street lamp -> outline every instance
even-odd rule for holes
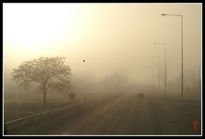
[[[164,13],[160,15],[163,16],[176,16],[181,17],[181,57],[182,55],[181,59],[182,57],[182,61],[181,76],[181,97],[183,100],[183,15],[173,14],[167,14]]]
[[[160,93],[160,61],[158,56],[158,84],[157,82],[158,87],[157,88]],[[154,42],[153,44],[155,45]],[[153,71],[154,71],[154,70],[153,69]],[[154,74],[154,73],[153,72],[153,74]]]
[[[199,89],[201,92],[201,78],[200,69],[200,65],[196,66],[198,67],[199,81]]]
[[[164,47],[164,93],[166,97],[166,43],[155,42],[152,44],[157,45],[163,45]]]
[[[155,83],[154,78],[154,68],[152,64],[152,83],[154,93],[155,91],[155,84],[154,81]],[[153,61],[153,57],[151,56],[150,57]]]

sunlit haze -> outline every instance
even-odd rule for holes
[[[151,83],[152,77],[152,69],[156,72],[159,64],[163,67],[164,53],[163,46],[157,45],[153,45],[153,42],[164,42],[167,46],[167,81],[180,76],[181,66],[181,22],[180,17],[162,17],[160,13],[182,14],[184,18],[184,67],[185,73],[191,70],[197,70],[197,66],[201,64],[201,5],[199,4],[109,4],[80,4],[68,3],[66,4],[4,4],[3,15],[3,34],[4,68],[5,73],[10,72],[12,68],[17,67],[22,61],[40,57],[41,56],[65,56],[67,64],[69,64],[72,70],[73,76],[91,76],[91,78],[98,78],[102,79],[107,76],[113,73],[118,72],[125,74],[132,81],[142,83]],[[84,58],[87,62],[81,62]]]
[[[202,86],[202,3],[3,3],[3,10],[3,113],[4,125],[2,131],[6,135],[100,135],[131,135],[135,136],[148,135],[194,135],[198,136],[202,135]]]

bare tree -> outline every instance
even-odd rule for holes
[[[60,92],[64,92],[65,93],[69,91],[71,87],[70,76],[71,78],[71,71],[69,66],[64,64],[65,60],[65,57],[54,57],[50,58],[44,57],[40,57],[40,58],[28,61],[24,61],[17,69],[13,69],[12,75],[14,80],[18,82],[19,82],[20,86],[22,86],[26,88],[24,89],[29,89],[28,88],[32,82],[38,83],[39,85],[39,89],[43,94],[43,101],[44,107],[46,104],[46,97],[48,90],[48,89],[52,88]]]

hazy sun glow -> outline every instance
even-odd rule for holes
[[[18,4],[6,3],[3,7],[3,45],[4,63],[8,73],[12,68],[17,67],[23,60],[29,60],[43,56],[47,57],[62,56],[67,57],[67,63],[70,65],[74,75],[89,74],[90,76],[103,77],[117,71],[126,73],[132,80],[149,83],[153,77],[152,68],[156,69],[158,64],[163,65],[164,52],[163,47],[153,46],[153,42],[165,42],[167,45],[167,65],[169,69],[167,73],[169,77],[178,76],[181,72],[180,68],[181,62],[181,25],[180,18],[172,17],[162,17],[160,13],[171,13],[184,15],[184,69],[190,69],[200,65],[201,41],[201,9],[200,5],[192,4],[175,5],[171,4],[87,4],[83,3],[79,4],[75,3],[59,4],[52,3],[48,4]],[[84,58],[87,62],[82,62]],[[160,67],[162,71],[163,66]]]
[[[41,4],[37,5],[34,4],[32,5],[23,4],[18,6],[14,5],[5,6],[4,15],[4,36],[5,40],[8,40],[10,44],[11,43],[15,44],[17,49],[30,50],[30,51],[34,50],[43,51],[49,48],[55,43],[64,38],[66,33],[75,28],[76,21],[75,14],[74,9],[75,11],[75,5],[65,6],[61,5],[61,7],[52,4],[48,5]],[[10,48],[14,50],[14,47]],[[71,36],[66,36],[69,37]]]

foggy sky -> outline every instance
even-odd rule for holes
[[[160,65],[160,71],[163,72],[164,50],[162,46],[154,46],[152,42],[164,42],[167,46],[167,75],[169,80],[180,75],[181,69],[181,22],[180,17],[161,17],[161,13],[180,14],[184,15],[184,71],[185,73],[192,69],[197,69],[197,65],[201,64],[201,4],[159,4],[155,3],[145,4],[116,4],[34,4],[15,4],[3,3],[3,52],[4,72],[7,78],[10,73],[12,68],[16,68],[22,61],[40,57],[41,56],[64,56],[67,58],[66,63],[70,65],[73,76],[79,76],[88,75],[91,77],[102,79],[106,76],[116,72],[120,72],[128,75],[129,79],[136,82],[150,83],[152,76],[153,69],[156,75],[158,71],[158,65]]]

